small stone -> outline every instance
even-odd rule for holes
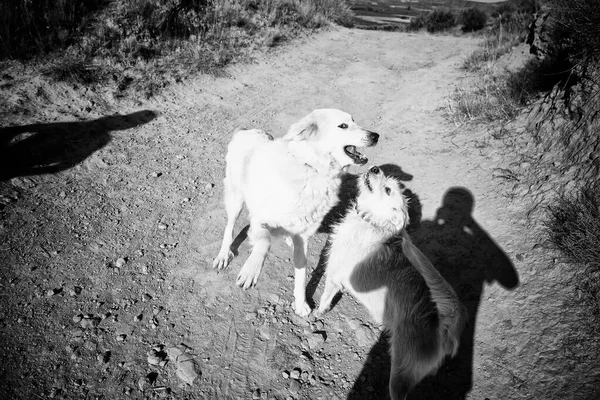
[[[317,383],[317,379],[316,379],[315,375],[311,375],[309,379],[309,384],[314,385]]]
[[[314,331],[322,331],[324,328],[324,323],[322,321],[318,320],[314,322],[312,327]]]
[[[205,190],[209,190],[213,188],[214,186],[214,184],[212,183],[207,183],[204,187]]]
[[[167,227],[167,224],[163,223],[159,223],[158,227],[160,230],[164,230],[167,229],[168,225]]]
[[[119,341],[125,341],[125,340],[127,336],[126,334],[120,334],[116,336],[116,340]]]
[[[284,379],[288,379],[290,378],[290,374],[289,371],[284,371],[283,370],[282,375]]]
[[[111,313],[109,312],[105,312],[107,313],[103,313],[100,318],[102,319],[100,320],[104,320],[110,317],[111,315]]]
[[[156,352],[150,352],[147,356],[147,362],[152,365],[159,365],[162,360],[162,358],[158,356]]]
[[[300,379],[301,371],[299,368],[295,368],[295,369],[291,371],[290,376],[292,379],[296,380]]]
[[[73,322],[78,323],[83,319],[83,318],[82,314],[76,314],[78,315],[74,315],[72,319],[73,319]]]
[[[301,379],[306,382],[307,380],[308,382],[309,375],[307,371],[303,371],[301,374]]]
[[[300,391],[301,387],[301,386],[300,382],[296,380],[292,380],[290,383],[289,389],[290,393],[294,394],[294,395],[298,393]]]
[[[126,258],[120,258],[116,260],[115,265],[116,268],[120,269],[125,265],[127,261]]]
[[[141,273],[147,275],[149,271],[147,265],[142,265],[141,269]]]
[[[257,390],[254,390],[252,394],[252,398],[253,400],[257,400],[261,398],[261,393],[259,389],[255,389]]]
[[[160,177],[163,174],[160,172],[152,172],[151,175],[151,177],[156,178]]]
[[[142,301],[146,302],[152,300],[152,296],[150,294],[146,293],[142,296]]]
[[[96,318],[90,317],[86,315],[80,322],[80,326],[83,328],[87,329],[96,327],[98,325],[98,321]]]
[[[97,359],[100,364],[105,364],[109,362],[111,354],[110,351],[106,351],[97,355]]]
[[[48,297],[50,297],[60,293],[62,290],[62,288],[58,288],[56,289],[51,289],[47,290],[46,295]]]
[[[319,347],[324,343],[326,339],[326,335],[325,332],[321,331],[317,331],[308,336],[307,340],[309,348],[313,350]]]
[[[142,320],[143,314],[139,314],[135,316],[134,317],[134,322],[140,322]]]

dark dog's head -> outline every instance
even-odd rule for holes
[[[388,231],[392,234],[396,234],[405,229],[409,222],[408,211],[408,203],[403,193],[404,187],[401,182],[393,177],[386,176],[380,168],[375,166],[365,173],[358,177],[358,187],[359,190],[356,205],[358,212],[365,218],[369,220],[372,224]]]

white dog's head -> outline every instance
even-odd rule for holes
[[[355,149],[359,147],[367,147],[376,145],[379,138],[378,134],[365,129],[355,123],[351,115],[336,109],[317,109],[291,126],[283,139],[291,141],[305,141],[313,146],[315,150],[321,153],[330,154],[339,164],[342,168],[353,164],[364,165],[369,160]]]
[[[409,221],[407,200],[403,194],[404,190],[404,186],[394,177],[386,176],[380,168],[375,166],[358,178],[358,187],[359,191],[356,203],[356,208],[360,215],[369,221],[374,225],[386,230],[391,234],[396,234],[403,230],[407,226]]]

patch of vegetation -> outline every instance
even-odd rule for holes
[[[55,79],[88,83],[109,79],[117,83],[131,80],[131,84],[116,86],[131,88],[150,96],[167,84],[199,71],[207,72],[216,71],[234,60],[248,57],[257,49],[275,46],[301,34],[335,23],[346,26],[352,25],[353,14],[345,0],[110,0],[92,2],[84,0],[51,1],[47,0],[8,0],[0,3],[0,59],[36,60],[39,65],[51,64],[43,69],[45,74]]]
[[[572,264],[582,266],[575,278],[577,288],[581,295],[580,300],[587,309],[591,311],[590,320],[598,321],[600,317],[600,180],[588,182],[577,194],[564,195],[556,199],[555,204],[549,207],[549,219],[546,223],[546,229],[551,241],[568,259]],[[596,330],[600,329],[597,324],[593,324]]]
[[[457,25],[457,21],[454,13],[448,10],[439,8],[427,13],[420,14],[411,20],[407,27],[407,31],[417,31],[425,28],[430,33],[446,31]]]
[[[462,11],[460,15],[460,20],[462,24],[462,30],[465,32],[470,32],[477,31],[483,29],[486,25],[488,17],[484,10],[474,7],[472,7]]]

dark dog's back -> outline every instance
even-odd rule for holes
[[[387,243],[357,266],[349,280],[357,292],[369,292],[385,286],[387,290],[383,322],[389,334],[391,359],[390,392],[392,399],[404,399],[410,390],[427,375],[435,371],[443,359],[444,354],[440,354],[441,347],[440,338],[440,318],[436,305],[432,299],[431,292],[424,278],[405,256],[402,251],[400,239]]]

